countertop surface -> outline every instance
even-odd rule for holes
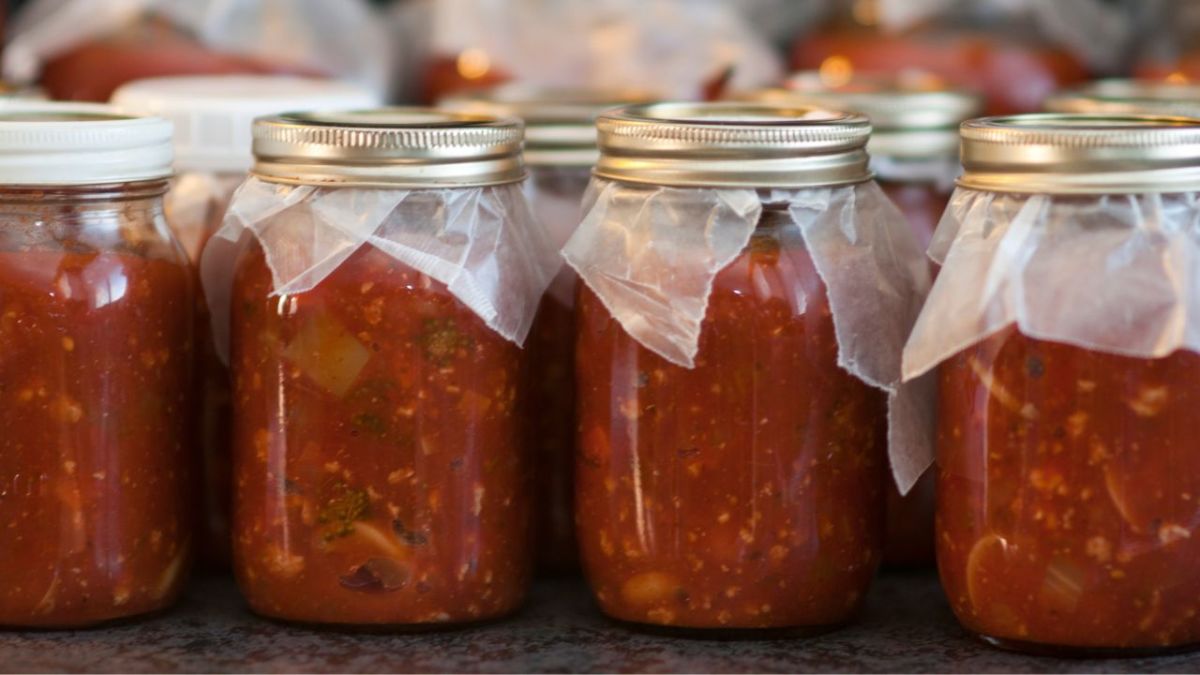
[[[607,621],[597,613],[582,582],[570,579],[538,582],[524,611],[505,621],[471,629],[409,635],[387,635],[320,632],[274,623],[255,617],[246,610],[231,580],[220,578],[198,579],[180,607],[159,617],[99,630],[68,632],[0,632],[0,671],[192,672],[197,671],[278,672],[525,672],[556,671],[738,672],[871,671],[1016,672],[1200,672],[1200,653],[1152,658],[1097,660],[1065,660],[1029,657],[995,650],[969,637],[956,623],[932,573],[885,573],[875,584],[861,619],[850,627],[815,638],[742,641],[708,641],[650,636]]]

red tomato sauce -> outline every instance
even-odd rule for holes
[[[523,446],[519,388],[521,353],[451,295],[445,286],[403,265],[373,247],[364,245],[312,291],[271,298],[272,279],[260,248],[255,244],[239,262],[233,299],[234,473],[234,568],[243,593],[256,612],[284,619],[323,624],[393,625],[470,622],[508,614],[522,602],[531,574],[531,466]]]
[[[580,293],[577,357],[580,447],[577,464],[577,522],[583,567],[604,613],[625,621],[689,628],[824,628],[848,621],[860,606],[881,556],[886,453],[885,398],[837,366],[837,346],[826,293],[796,231],[763,223],[744,252],[716,276],[693,370],[673,365],[633,340],[589,289]],[[792,302],[797,288],[807,296],[807,309],[799,313]]]
[[[940,397],[937,549],[942,581],[957,617],[968,629],[995,640],[1079,648],[1151,648],[1200,642],[1200,453],[1197,444],[1200,437],[1200,356],[1186,351],[1151,360],[1112,355],[1030,338],[1010,328],[954,356],[940,367]]]
[[[78,627],[165,609],[180,594],[190,563],[192,515],[189,500],[189,372],[191,355],[190,276],[183,262],[149,259],[131,253],[95,251],[79,242],[63,250],[0,251],[0,626]]]

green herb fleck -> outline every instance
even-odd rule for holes
[[[426,359],[435,364],[441,366],[447,365],[460,349],[468,349],[471,345],[471,339],[459,330],[452,319],[446,318],[428,318],[423,321],[420,337],[420,343]]]
[[[372,413],[364,412],[354,416],[352,420],[352,424],[355,430],[364,432],[377,437],[385,437],[387,434],[387,424],[385,420],[378,415]]]
[[[366,518],[369,514],[370,501],[368,493],[364,489],[351,487],[343,483],[338,483],[333,488],[334,496],[318,511],[317,522],[326,526],[322,534],[325,542],[351,534],[354,530],[353,523]]]

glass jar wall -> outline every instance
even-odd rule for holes
[[[635,342],[589,289],[581,292],[577,365],[580,383],[577,511],[584,565],[602,611],[625,621],[687,627],[742,629],[772,627],[828,628],[846,622],[860,606],[881,557],[884,486],[887,479],[885,396],[838,367],[836,341],[825,289],[787,212],[766,211],[745,249],[715,277],[694,369],[679,367]],[[803,314],[791,302],[798,288],[808,300]]]
[[[211,297],[219,296],[219,282],[231,284],[231,361],[234,407],[234,570],[252,610],[276,618],[314,624],[399,628],[480,621],[512,613],[523,600],[531,573],[532,466],[523,437],[524,386],[520,345],[551,275],[549,245],[541,258],[522,188],[521,125],[513,120],[430,111],[384,110],[375,112],[290,115],[256,121],[254,176],[239,190],[233,206],[244,218],[227,226],[213,241],[238,241],[247,229],[254,233],[225,278],[206,278]],[[298,175],[301,181],[336,176],[320,190],[286,183]],[[339,228],[352,219],[364,229],[351,245]],[[222,248],[210,243],[204,266],[212,265]],[[452,157],[430,157],[427,144],[436,143]],[[338,262],[313,268],[309,263],[332,255]],[[337,160],[310,163],[312,155]]]
[[[1193,532],[1200,522],[1194,496],[1200,488],[1194,416],[1187,411],[1199,391],[1189,376],[1200,364],[1191,340],[1186,288],[1190,277],[1200,175],[1200,130],[1194,121],[1177,117],[1042,115],[974,120],[963,125],[964,174],[941,226],[932,255],[943,265],[905,351],[906,376],[914,376],[936,365],[939,379],[937,537],[938,568],[950,603],[962,624],[992,643],[1015,649],[1063,655],[1113,655],[1182,648],[1200,640],[1200,623],[1192,599],[1200,586]]]
[[[605,112],[598,120],[601,154],[583,221],[563,253],[581,277],[576,349],[579,433],[576,470],[576,517],[583,567],[602,612],[638,625],[715,634],[764,631],[817,632],[842,624],[854,617],[881,557],[887,456],[887,395],[869,377],[838,364],[857,360],[844,340],[864,330],[903,335],[928,274],[902,217],[870,179],[864,150],[870,127],[861,115],[800,106],[728,103],[644,105]],[[826,278],[817,269],[829,269],[873,246],[894,248],[898,255],[881,265],[842,266],[849,273]],[[875,307],[860,314],[845,304],[848,288],[880,288],[884,274],[900,293],[885,300],[857,290],[851,294]]]
[[[160,120],[74,112],[47,104],[46,110],[0,117],[0,356],[0,585],[0,625],[15,627],[79,627],[150,613],[169,607],[182,591],[192,556],[190,384],[192,284],[185,257],[166,226],[161,205],[170,163],[170,125]],[[27,159],[32,147],[44,154],[36,164]]]

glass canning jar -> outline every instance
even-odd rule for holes
[[[435,111],[401,110],[295,114],[260,119],[255,125],[255,168],[231,207],[243,217],[226,225],[254,231],[232,271],[231,363],[234,405],[234,572],[254,612],[303,623],[377,627],[407,627],[474,622],[512,613],[524,598],[532,567],[530,536],[532,467],[523,438],[520,329],[502,335],[492,320],[520,309],[528,326],[545,285],[527,276],[538,263],[527,256],[530,221],[522,187],[521,124],[514,120]],[[218,249],[211,243],[204,264]]]
[[[76,628],[157,611],[170,606],[183,589],[195,543],[191,529],[190,394],[192,282],[184,255],[165,223],[162,204],[171,162],[170,125],[162,119],[129,117],[44,103],[44,109],[0,114],[0,616],[0,626]]]
[[[964,174],[935,240],[933,255],[943,266],[905,352],[905,375],[914,376],[936,366],[939,379],[937,549],[941,579],[956,615],[966,627],[994,644],[1020,650],[1072,655],[1109,655],[1182,648],[1200,642],[1198,540],[1200,479],[1200,426],[1193,411],[1200,365],[1194,334],[1195,241],[1200,183],[1200,123],[1180,117],[1045,114],[969,121],[962,127]]]
[[[865,150],[870,127],[863,116],[820,109],[738,103],[638,105],[603,113],[598,120],[601,155],[588,212],[563,254],[582,277],[576,343],[579,435],[576,517],[584,570],[601,609],[611,617],[641,625],[705,633],[761,635],[763,630],[820,631],[847,622],[860,606],[882,553],[884,484],[887,479],[887,395],[838,363],[849,347],[838,339],[861,331],[845,304],[848,287],[868,288],[879,282],[869,265],[842,267],[863,275],[825,278],[817,269],[838,267],[861,246],[884,246],[898,236],[912,261],[921,257],[902,218],[870,178]],[[904,294],[921,284],[907,279],[894,285]],[[860,233],[856,243],[841,242],[848,229]],[[925,266],[915,263],[908,270],[924,280]]]

